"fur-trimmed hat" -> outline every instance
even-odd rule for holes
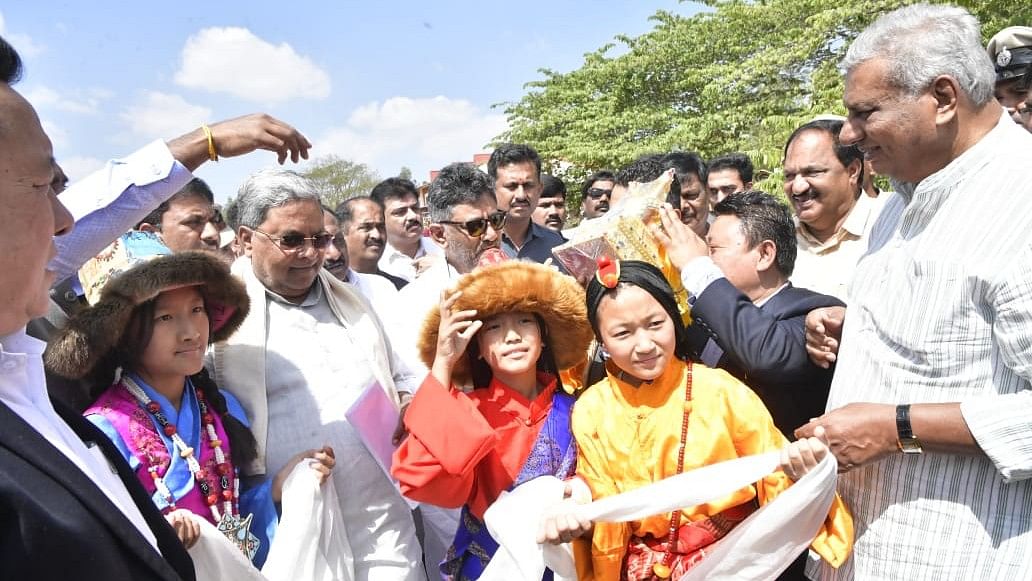
[[[572,277],[561,274],[552,267],[523,261],[511,261],[479,268],[461,278],[456,288],[463,293],[454,306],[456,310],[476,309],[478,319],[505,312],[526,312],[539,314],[545,322],[548,344],[555,358],[558,370],[562,371],[575,366],[584,360],[593,334],[588,322],[583,290]],[[427,316],[423,324],[419,342],[420,358],[430,368],[436,355],[441,312],[436,307]],[[454,365],[453,380],[458,385],[468,384],[472,378],[468,357],[463,357]]]
[[[45,356],[47,367],[59,375],[75,379],[86,376],[100,361],[118,345],[127,329],[134,308],[156,297],[162,292],[190,286],[200,286],[211,326],[210,341],[215,342],[228,338],[241,325],[249,310],[249,300],[243,282],[232,276],[227,263],[211,253],[200,251],[186,251],[143,258],[137,256],[132,259],[136,264],[108,277],[95,303],[70,319],[49,343]],[[112,270],[118,270],[111,258],[111,247],[90,262],[112,262]],[[139,232],[120,237],[114,246],[120,243],[128,248],[134,246],[132,237]],[[103,271],[92,264],[95,272]]]

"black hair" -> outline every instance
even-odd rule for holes
[[[115,377],[115,369],[120,367],[127,371],[138,370],[143,355],[153,336],[154,324],[154,314],[157,297],[138,305],[134,308],[128,324],[119,342],[114,349],[103,357],[88,375],[90,383],[90,401],[96,401],[104,391],[108,389]],[[203,368],[197,373],[189,376],[191,383],[202,392],[212,411],[220,416],[224,430],[228,437],[231,456],[234,466],[244,466],[257,458],[257,444],[253,433],[239,420],[230,414],[224,397],[208,374],[207,370]],[[207,310],[207,297],[205,303]]]
[[[339,203],[333,212],[337,218],[341,232],[347,234],[350,228],[353,217],[355,206],[360,203],[371,203],[377,206],[382,213],[384,209],[383,205],[375,199],[368,196],[356,196],[347,199]]]
[[[702,184],[705,188],[708,176],[707,167],[701,156],[694,152],[678,151],[673,151],[663,156],[661,161],[664,169],[674,169],[674,177],[679,182],[683,182],[688,175],[694,174]],[[676,189],[680,192],[680,186]]]
[[[539,328],[542,343],[541,352],[536,365],[538,371],[547,373],[555,378],[557,382],[557,388],[561,388],[561,379],[555,357],[550,346],[548,331],[544,318],[538,313],[532,312]],[[490,384],[493,374],[489,365],[480,355],[476,341],[470,341],[466,351],[466,355],[469,365],[474,389],[486,387]],[[493,315],[481,318],[486,319]]]
[[[787,278],[792,274],[797,253],[797,243],[794,223],[789,208],[771,195],[761,191],[751,190],[730,195],[714,206],[713,210],[716,215],[733,215],[741,221],[741,229],[751,249],[766,240],[771,240],[776,246],[776,265],[780,273]]]
[[[786,142],[783,153],[783,163],[787,156],[787,151],[796,138],[803,133],[809,131],[823,132],[829,135],[832,141],[834,154],[843,167],[847,167],[855,161],[859,161],[860,168],[857,181],[857,196],[862,190],[864,173],[863,153],[856,144],[850,145],[843,145],[840,140],[840,134],[844,123],[840,120],[834,119],[816,119],[795,129]]]
[[[160,227],[163,216],[168,210],[173,202],[191,197],[200,197],[207,201],[208,204],[214,205],[214,196],[213,192],[206,182],[199,178],[193,178],[186,185],[173,195],[162,203],[136,224],[135,229],[139,229],[142,224],[148,224]]]
[[[419,196],[415,184],[410,180],[399,177],[392,177],[384,180],[377,184],[371,191],[369,196],[376,201],[382,206],[386,206],[387,200],[394,199],[400,199],[408,196],[412,196],[418,200]]]
[[[237,202],[237,198],[234,197],[223,206],[222,211],[223,220],[235,233],[239,226],[239,205]]]
[[[732,169],[736,171],[743,183],[753,182],[754,167],[752,161],[746,154],[738,152],[733,152],[716,157],[709,161],[707,171],[710,172],[728,169]]]
[[[541,198],[562,197],[565,199],[567,194],[567,190],[564,182],[560,179],[548,174],[541,174],[542,187],[543,185]]]
[[[528,163],[533,163],[536,169],[537,174],[540,175],[541,171],[541,160],[536,150],[531,146],[524,144],[520,144],[505,143],[499,145],[492,153],[489,159],[487,168],[489,176],[493,179],[497,179],[497,169],[511,164]]]
[[[598,307],[604,297],[618,294],[623,287],[634,286],[639,287],[653,297],[662,307],[670,317],[675,330],[675,356],[679,359],[687,361],[689,357],[688,334],[681,317],[673,289],[658,268],[646,262],[633,260],[620,260],[618,284],[612,289],[603,286],[596,277],[591,277],[585,293],[588,318],[597,339],[602,342],[598,324]]]
[[[630,182],[646,183],[656,180],[669,168],[664,164],[664,154],[644,154],[636,159],[630,164],[620,169],[615,176],[615,184],[625,187],[629,187]],[[680,186],[675,172],[675,176],[668,192],[666,201],[676,208],[680,208]]]
[[[17,83],[21,78],[23,71],[23,64],[20,56],[13,46],[8,43],[4,38],[0,37],[0,82],[10,85]]]
[[[581,189],[582,199],[588,196],[588,190],[592,188],[597,181],[612,181],[616,183],[615,175],[612,171],[606,170],[600,170],[588,176],[583,183]]]
[[[650,182],[658,178],[665,170],[662,154],[646,154],[637,158],[632,162],[618,171],[614,177],[615,183],[624,187],[628,187],[631,181],[642,183]]]
[[[452,216],[452,211],[455,206],[463,204],[474,205],[484,196],[489,196],[494,200],[494,187],[490,177],[470,163],[453,163],[442,168],[431,184],[426,197],[430,215],[432,222],[437,222],[450,220]]]

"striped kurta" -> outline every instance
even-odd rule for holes
[[[1025,579],[1032,570],[1032,321],[1032,136],[1003,115],[999,124],[976,145],[917,185],[899,183],[874,229],[868,254],[860,261],[853,279],[838,364],[828,402],[828,410],[853,402],[908,403],[961,402],[962,414],[984,454],[967,456],[927,453],[917,456],[899,454],[840,476],[839,491],[853,512],[857,535],[853,558],[837,572],[825,566],[808,570],[814,579],[904,579],[908,581],[960,579]]]

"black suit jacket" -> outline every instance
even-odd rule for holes
[[[824,413],[834,368],[822,369],[811,362],[805,350],[805,316],[815,308],[846,305],[834,297],[788,285],[758,308],[725,278],[720,278],[709,285],[697,298],[692,308],[693,323],[689,328],[689,343],[693,356],[708,366],[722,368],[741,380],[758,394],[769,410],[778,428],[790,439],[794,440],[793,430]]]
[[[150,579],[191,581],[195,578],[192,561],[173,531],[153,503],[127,464],[104,434],[78,414],[55,402],[55,407],[64,420],[83,441],[99,445],[115,468],[157,539],[161,552],[160,556],[125,516],[72,462],[4,404],[0,402],[0,578],[43,580],[124,580]]]

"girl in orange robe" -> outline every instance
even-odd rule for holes
[[[579,399],[571,421],[578,450],[577,476],[587,484],[594,500],[631,490],[682,472],[731,459],[784,449],[789,445],[754,392],[722,370],[711,369],[687,360],[684,337],[674,294],[658,269],[644,262],[622,261],[603,267],[587,287],[588,316],[596,335],[610,355],[606,378],[587,389]],[[705,557],[708,548],[761,505],[766,504],[792,483],[787,470],[795,480],[815,465],[827,450],[822,443],[812,439],[793,443],[783,455],[783,469],[714,502],[627,523],[570,523],[562,516],[543,526],[542,538],[556,543],[573,538],[579,580],[678,578]],[[825,524],[812,545],[817,553],[837,567],[848,556],[853,539],[852,521],[842,501],[836,497]]]
[[[563,385],[558,372],[583,362],[591,336],[580,286],[571,278],[543,265],[521,262],[508,262],[481,268],[460,280],[456,291],[444,294],[439,309],[431,313],[424,325],[420,348],[422,359],[432,368],[406,411],[405,422],[409,434],[395,453],[392,471],[406,497],[443,507],[463,508],[459,531],[440,570],[449,579],[477,579],[497,547],[482,523],[484,513],[503,491],[545,474],[566,478],[574,473],[576,451],[570,430],[573,385]],[[458,387],[471,383],[475,389],[464,393]]]

